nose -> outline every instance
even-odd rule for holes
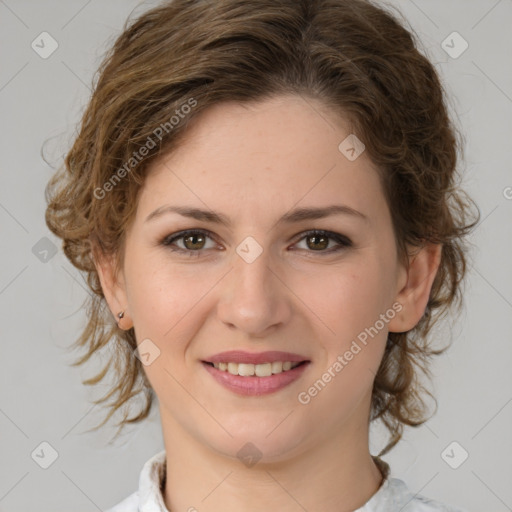
[[[255,260],[249,263],[237,254],[234,256],[232,269],[223,280],[223,285],[219,288],[220,296],[217,308],[218,318],[232,329],[238,329],[243,332],[254,337],[264,337],[274,329],[287,323],[291,312],[290,297],[291,293],[283,278],[282,273],[272,262],[268,252],[263,251]]]

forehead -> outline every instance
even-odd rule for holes
[[[178,203],[229,212],[235,215],[257,215],[261,219],[264,212],[280,212],[296,206],[323,206],[342,203],[359,210],[378,206],[382,196],[377,171],[364,151],[354,160],[349,160],[339,146],[351,135],[349,122],[333,114],[320,101],[294,96],[284,96],[249,104],[226,102],[212,106],[193,119],[179,147],[170,154],[162,156],[151,165],[140,198],[139,207],[142,215],[146,215],[153,209],[166,203]]]

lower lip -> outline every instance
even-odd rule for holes
[[[286,371],[266,377],[251,376],[247,377],[233,375],[226,371],[220,370],[203,361],[202,363],[206,370],[221,384],[228,389],[238,394],[248,396],[256,396],[268,394],[275,392],[285,387],[298,379],[309,365],[309,362],[304,363],[290,370]]]

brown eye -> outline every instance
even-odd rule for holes
[[[314,230],[304,233],[302,238],[298,241],[306,240],[306,250],[309,252],[316,252],[322,255],[329,254],[351,247],[353,244],[349,238],[343,235],[337,233],[321,230]],[[331,241],[335,242],[334,246],[328,247]]]
[[[166,236],[160,243],[169,248],[170,251],[181,253],[185,255],[199,257],[203,252],[216,246],[212,234],[206,230],[186,230]],[[321,230],[312,230],[302,234],[300,241],[306,240],[306,248],[299,248],[305,250],[310,253],[316,252],[320,255],[327,255],[350,247],[353,245],[351,240],[347,237],[338,233]],[[213,244],[209,247],[205,247],[209,238]],[[334,241],[334,247],[329,245]]]
[[[185,247],[190,250],[195,250],[202,249],[204,245],[205,241],[205,236],[202,234],[192,234],[182,237]]]
[[[206,247],[206,243],[208,239],[213,240],[211,235],[208,231],[198,230],[186,230],[165,237],[161,242],[161,244],[167,247],[172,251],[183,253],[190,256],[199,256],[203,250],[215,247],[215,242],[210,247]],[[178,245],[179,241],[182,245]]]
[[[328,247],[329,243],[329,237],[328,237],[324,235],[312,234],[314,235],[309,235],[305,238],[308,240],[308,247],[315,250],[320,250],[325,249]]]

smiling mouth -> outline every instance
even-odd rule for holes
[[[309,361],[294,362],[286,361],[277,361],[258,364],[227,362],[214,363],[206,361],[202,361],[206,364],[217,369],[217,370],[231,374],[231,375],[247,377],[269,377],[276,374],[284,373],[309,362]]]

